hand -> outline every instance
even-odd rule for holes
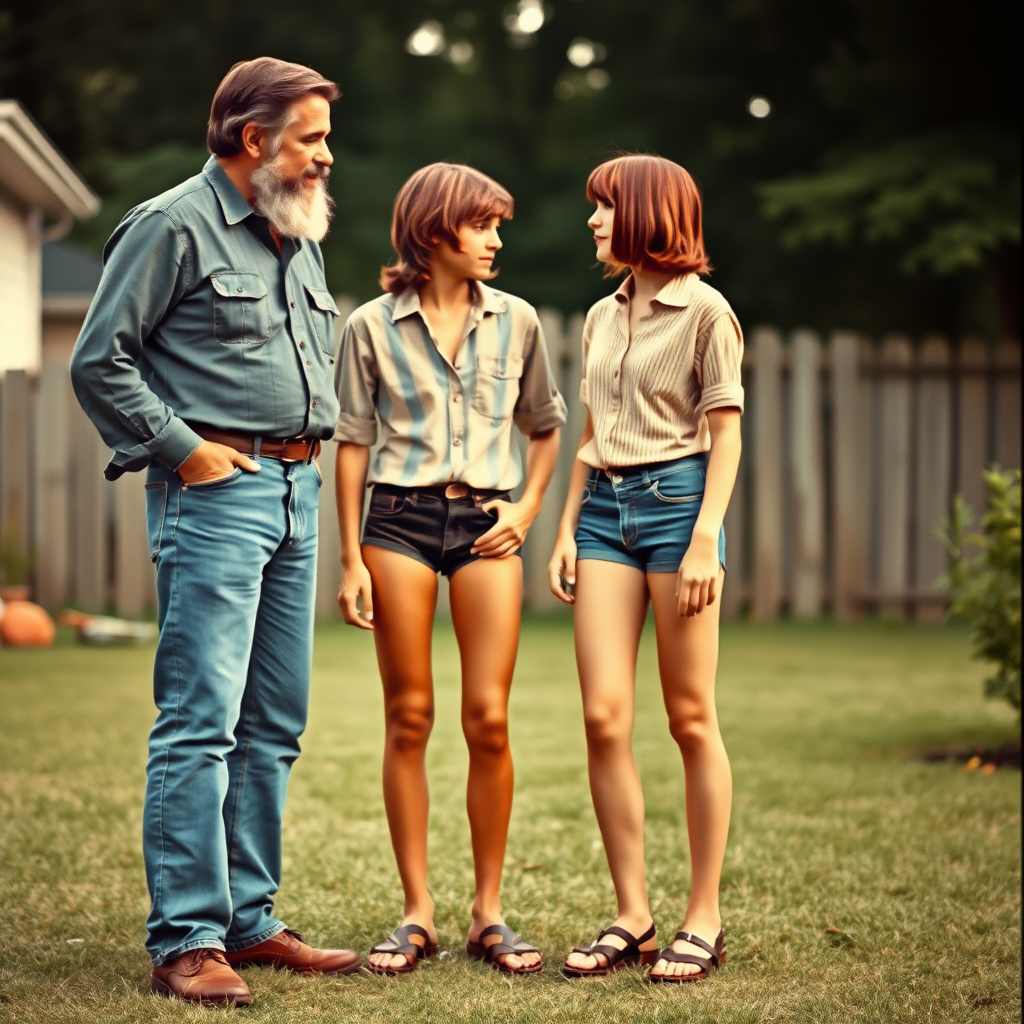
[[[498,520],[493,527],[477,539],[470,551],[485,558],[498,558],[510,556],[521,547],[536,515],[539,510],[523,501],[512,503],[498,499],[486,503],[480,506],[486,513],[495,510]]]
[[[563,578],[567,587],[575,587],[577,546],[574,537],[570,535],[564,535],[560,532],[550,561],[548,565],[548,574],[549,586],[553,594],[565,603],[572,605],[575,601],[574,595],[567,592],[562,585]]]
[[[342,563],[342,579],[338,599],[338,603],[344,622],[362,629],[373,630],[373,622],[372,587],[370,574],[362,560],[352,564]],[[357,600],[362,596],[363,610],[361,614],[357,607]]]
[[[178,469],[179,476],[186,485],[209,482],[228,477],[233,473],[236,466],[253,473],[259,472],[261,467],[256,461],[228,446],[204,440],[200,444]]]
[[[717,536],[709,537],[695,532],[678,572],[676,591],[678,602],[677,609],[680,616],[693,617],[715,601],[720,568]]]

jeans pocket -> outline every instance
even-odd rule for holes
[[[403,511],[407,500],[405,495],[392,492],[382,492],[374,489],[371,498],[369,510],[370,514],[386,516],[395,515]]]
[[[703,499],[704,490],[702,478],[690,472],[680,472],[663,477],[653,481],[649,490],[659,501],[672,504],[698,503]]]
[[[232,473],[222,477],[218,477],[211,480],[201,481],[193,483],[185,483],[183,480],[183,488],[191,491],[198,490],[208,491],[217,489],[239,478],[243,472],[241,468],[236,466]]]
[[[168,486],[167,481],[153,481],[145,484],[147,540],[149,555],[152,561],[156,562],[160,552],[168,498]]]

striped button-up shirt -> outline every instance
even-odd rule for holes
[[[662,288],[652,302],[650,314],[641,319],[630,338],[629,307],[632,295],[632,278],[628,278],[616,292],[595,304],[588,313],[583,335],[583,377],[579,396],[589,407],[595,435],[578,453],[579,460],[596,468],[633,466],[676,459],[711,449],[707,411],[728,406],[743,409],[744,393],[741,382],[743,339],[739,323],[724,296],[692,274],[676,277]]]
[[[522,480],[522,464],[512,429],[513,423],[527,436],[555,429],[565,422],[566,409],[551,372],[540,324],[534,309],[522,300],[479,283],[460,347],[451,362],[441,353],[423,316],[417,291],[409,288],[399,296],[385,294],[355,310],[344,327],[336,378],[340,412],[334,437],[338,441],[378,447],[369,470],[368,482],[411,487],[461,481],[477,489],[513,489]]]

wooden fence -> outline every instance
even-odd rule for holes
[[[823,339],[812,331],[757,328],[751,334],[743,364],[747,401],[743,425],[745,448],[739,481],[726,521],[729,569],[722,614],[768,621],[784,614],[813,619],[828,610],[845,622],[870,612],[929,620],[942,616],[946,599],[935,583],[945,566],[945,553],[935,534],[948,512],[952,493],[961,492],[976,511],[982,508],[981,469],[993,462],[1010,469],[1021,466],[1020,344],[967,338],[954,345],[939,336],[913,340],[897,334],[875,341],[842,331]],[[34,598],[52,611],[66,605],[136,617],[153,610],[154,574],[146,544],[144,474],[127,474],[110,487],[101,477],[109,453],[73,398],[64,358],[45,359],[37,378],[10,371],[0,383],[0,531],[5,559],[29,553]],[[540,312],[551,359],[570,410],[556,476],[524,549],[527,608],[542,612],[558,605],[547,589],[546,568],[585,411],[578,399],[583,315]],[[320,460],[326,482],[322,490],[317,615],[334,617],[340,570],[334,498],[334,446],[328,443]],[[355,304],[342,298],[338,304],[345,315]],[[442,586],[440,608],[448,602]]]

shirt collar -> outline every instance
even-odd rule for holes
[[[255,212],[245,199],[214,156],[211,156],[205,166],[203,172],[218,198],[227,225],[237,225]]]
[[[687,273],[675,277],[665,284],[653,299],[659,303],[684,309],[689,303],[694,283],[698,276],[694,273]],[[622,283],[614,294],[615,300],[626,307],[633,295],[633,278],[630,274]]]
[[[473,282],[474,298],[470,314],[472,318],[478,320],[486,313],[500,313],[508,310],[508,303],[502,295],[482,282]],[[414,313],[422,313],[418,289],[414,287],[408,287],[398,295],[391,313],[392,323]]]

